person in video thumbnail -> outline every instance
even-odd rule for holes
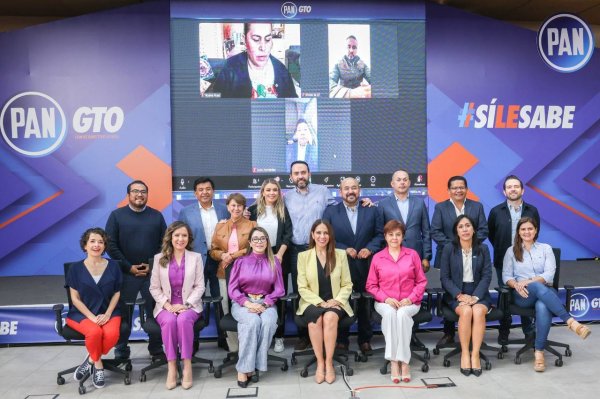
[[[288,143],[287,152],[287,158],[288,164],[297,160],[306,162],[312,170],[318,170],[318,152],[316,135],[313,132],[311,127],[305,119],[300,118],[297,122],[294,135]]]
[[[220,93],[222,98],[298,98],[295,88],[294,83],[285,65],[270,54],[273,46],[272,27],[271,23],[244,23],[244,32],[246,51],[229,58],[210,89],[211,92]]]
[[[351,35],[346,38],[347,52],[334,66],[329,75],[330,85],[330,98],[371,98],[371,76],[370,69],[362,59],[357,55],[358,47],[358,42],[355,36]]]

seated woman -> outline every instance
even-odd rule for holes
[[[102,228],[92,228],[85,231],[80,240],[80,246],[87,255],[85,259],[72,265],[66,277],[66,283],[69,288],[73,306],[69,310],[66,320],[68,326],[85,336],[85,344],[88,354],[85,360],[75,371],[74,376],[75,380],[80,381],[89,376],[93,371],[92,382],[97,389],[105,387],[104,369],[101,356],[108,353],[117,342],[120,334],[121,314],[118,305],[122,280],[122,276],[118,262],[102,258],[108,242],[108,236]]]
[[[193,385],[191,360],[193,355],[194,325],[203,309],[202,298],[205,290],[202,259],[201,254],[191,251],[193,238],[191,228],[183,222],[177,220],[166,229],[162,244],[161,253],[155,255],[154,259],[150,285],[150,292],[156,302],[153,314],[160,327],[168,365],[166,388],[170,390],[175,388],[177,384],[177,357],[179,352],[184,365],[181,384],[184,389],[190,389]]]
[[[473,220],[467,215],[460,215],[456,220],[453,226],[454,240],[452,244],[444,247],[441,259],[440,275],[442,286],[445,290],[444,300],[455,312],[459,316],[458,331],[461,348],[461,363],[460,370],[463,375],[468,376],[472,374],[478,377],[482,374],[480,358],[480,348],[484,337],[486,325],[486,315],[491,305],[491,298],[489,294],[489,288],[492,272],[491,260],[488,247],[480,242],[475,233],[476,226]]]
[[[385,340],[385,359],[391,362],[391,380],[397,384],[401,381],[410,382],[411,378],[409,364],[411,356],[410,346],[413,323],[412,316],[418,313],[427,282],[418,253],[412,249],[403,247],[402,243],[405,232],[405,224],[393,219],[384,225],[384,237],[388,246],[375,254],[372,259],[366,285],[366,291],[375,297],[375,309],[382,317],[382,330]]]
[[[538,234],[538,226],[534,218],[524,217],[519,220],[516,229],[517,233],[515,237],[514,245],[507,250],[503,261],[502,278],[504,283],[510,287],[515,289],[514,302],[517,306],[528,308],[535,308],[535,326],[536,330],[534,347],[535,351],[534,371],[543,372],[545,368],[544,350],[551,325],[553,316],[559,317],[567,324],[570,329],[584,340],[591,332],[587,326],[581,324],[571,317],[553,288],[551,288],[556,267],[556,261],[551,246],[547,244],[537,242]]]
[[[251,205],[248,209],[250,213],[250,220],[256,221],[258,226],[262,227],[268,232],[269,240],[274,256],[278,259],[281,266],[284,283],[284,290],[287,282],[287,277],[289,273],[289,258],[284,256],[291,241],[293,231],[291,218],[285,205],[283,197],[279,183],[274,179],[266,179],[262,184],[259,195],[255,204]],[[275,339],[274,352],[279,353],[284,351],[284,323],[277,330],[275,334]]]
[[[225,222],[221,222],[217,224],[212,238],[211,249],[209,252],[210,257],[218,262],[217,276],[219,280],[220,292],[223,298],[222,303],[224,314],[229,314],[229,302],[225,271],[226,268],[233,264],[234,260],[246,254],[249,243],[249,238],[251,230],[256,226],[256,222],[248,220],[243,217],[243,213],[246,206],[246,199],[241,193],[232,193],[227,199],[226,205],[231,217]],[[226,335],[227,343],[227,350],[234,352],[238,350],[238,344],[237,333],[228,332]]]
[[[297,268],[298,272],[298,288],[300,299],[297,315],[302,315],[308,326],[310,340],[317,360],[315,380],[319,384],[326,380],[330,384],[335,381],[336,377],[333,359],[337,336],[338,323],[341,318],[354,315],[348,301],[352,290],[352,283],[347,258],[345,251],[335,248],[335,239],[332,226],[325,220],[319,219],[312,225],[308,250],[298,254]],[[322,351],[325,346],[325,355]]]
[[[237,382],[240,387],[245,388],[254,370],[266,371],[268,351],[272,339],[277,328],[277,311],[274,305],[285,293],[280,262],[278,258],[273,255],[267,231],[261,227],[255,227],[250,234],[250,246],[247,251],[247,255],[237,259],[232,267],[228,287],[228,292],[232,302],[231,315],[238,321],[239,357],[236,367],[238,373]]]

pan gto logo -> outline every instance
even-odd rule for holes
[[[15,95],[6,102],[0,114],[0,129],[4,140],[13,150],[25,156],[38,157],[49,155],[58,149],[64,141],[67,133],[68,123],[64,111],[57,101],[45,93],[30,91]],[[124,111],[119,107],[96,106],[92,107],[82,106],[75,110],[72,120],[72,128],[78,135],[104,133],[113,134],[119,131],[124,122]]]

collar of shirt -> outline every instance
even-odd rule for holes
[[[409,253],[408,252],[405,247],[401,247],[400,253],[397,260],[394,260],[393,256],[391,255],[389,251],[389,247],[386,247],[385,249],[384,256],[393,262],[398,263],[402,257],[407,255]]]
[[[463,204],[462,208],[458,208],[452,199],[449,199],[450,201],[453,205],[455,209],[459,211],[461,215],[464,215],[465,213],[465,209],[467,201],[466,197],[465,200]]]
[[[298,187],[295,187],[295,192],[301,195],[307,195],[310,191],[310,184],[307,184],[305,192],[299,190]]]
[[[208,211],[212,209],[214,209],[214,201],[211,201],[211,206],[207,208],[204,208],[200,202],[199,200],[198,203],[200,210],[203,210]]]
[[[407,202],[409,199],[409,195],[407,195],[405,199],[398,198],[394,192],[394,196],[397,202]]]
[[[357,212],[357,205],[352,206],[348,206],[345,202],[344,204],[344,208],[345,207],[347,211],[352,212]]]
[[[507,201],[507,205],[509,209],[515,212],[520,212],[522,210],[524,202],[522,200],[519,206],[517,207],[512,206],[508,200]]]
[[[144,206],[141,210],[137,210],[133,208],[129,203],[128,205],[129,207],[133,212],[138,213],[144,212],[147,207],[148,206]]]

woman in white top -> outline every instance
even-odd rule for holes
[[[281,264],[284,286],[287,286],[289,270],[289,261],[285,255],[292,238],[292,222],[289,214],[285,206],[283,197],[279,183],[273,179],[266,179],[262,185],[256,202],[248,208],[251,221],[256,221],[258,226],[262,227],[267,231],[269,238],[269,242],[274,243],[272,249],[274,254],[279,260]],[[274,351],[278,353],[283,352],[284,348],[283,335],[284,337],[284,324],[276,330]]]

